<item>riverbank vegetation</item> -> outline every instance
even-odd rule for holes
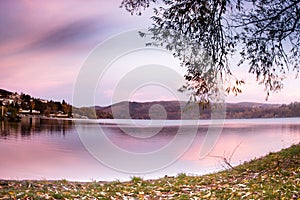
[[[271,153],[266,156],[222,172],[201,176],[189,176],[185,174],[180,174],[176,177],[166,177],[155,180],[144,180],[139,177],[133,177],[131,181],[125,182],[116,181],[110,182],[70,182],[65,180],[55,181],[42,180],[38,181],[31,181],[27,180],[21,181],[16,181],[0,180],[0,199],[300,199],[300,143],[276,153]]]

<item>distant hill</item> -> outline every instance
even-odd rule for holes
[[[282,104],[271,104],[263,103],[245,102],[241,102],[239,103],[227,103],[226,110],[226,117],[229,118],[268,118],[279,117],[279,112],[280,113],[280,117],[286,117],[290,114],[280,112],[282,110],[281,108]],[[300,107],[299,106],[299,111],[300,111]],[[300,113],[299,112],[299,117],[300,115]]]
[[[169,101],[143,102],[145,103],[137,102],[129,102],[125,101],[118,103],[111,105],[113,106],[101,107],[95,107],[97,116],[99,118],[121,118],[146,119],[150,119],[149,110],[152,115],[152,118],[159,119],[165,119],[167,114],[167,119],[181,119],[181,107],[182,109],[187,102]]]
[[[30,109],[30,99],[34,100],[34,109],[38,110],[41,114],[46,115],[55,114],[59,112],[62,112],[70,116],[72,111],[75,117],[99,118],[142,119],[186,119],[188,118],[211,119],[211,109],[209,105],[204,109],[199,105],[199,116],[192,115],[188,116],[186,106],[187,102],[169,101],[139,102],[132,102],[124,101],[108,106],[83,107],[79,108],[71,107],[71,105],[64,102],[57,102],[38,99],[31,97],[28,95],[20,94],[21,104],[18,106],[23,109]],[[273,104],[249,102],[242,102],[238,103],[226,103],[226,118],[230,119],[249,118],[263,118],[286,117],[300,117],[300,103],[295,102],[287,105],[283,104]],[[14,93],[0,88],[0,99],[7,97]]]
[[[264,108],[271,107],[278,107],[282,104],[276,104],[264,103],[248,102],[240,102],[238,103],[227,103],[227,107],[234,106],[250,107],[266,107]]]
[[[181,115],[184,111],[184,108],[187,102],[169,101],[143,102],[129,102],[125,101],[105,107],[95,107],[97,118],[117,118],[126,119],[130,118],[135,119],[150,119],[150,114],[152,119],[165,119],[165,117],[168,119],[182,119]],[[239,103],[226,103],[226,118],[263,118],[286,117],[300,117],[300,103],[292,103],[288,105],[260,103],[250,102],[243,102]],[[211,109],[209,105],[205,110],[200,105],[199,110],[200,114],[199,119],[211,119]]]

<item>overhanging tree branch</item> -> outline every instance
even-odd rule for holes
[[[181,65],[187,68],[187,73],[185,76],[187,83],[181,90],[190,91],[192,96],[198,96],[201,101],[220,91],[216,86],[218,77],[222,79],[224,84],[229,84],[225,88],[225,92],[232,91],[240,93],[239,84],[231,86],[230,79],[235,83],[243,83],[231,74],[231,64],[228,58],[239,48],[241,48],[240,55],[241,55],[240,64],[247,62],[249,66],[249,72],[255,74],[258,82],[265,85],[267,95],[272,91],[276,91],[282,89],[282,82],[286,73],[292,69],[299,73],[299,60],[300,54],[299,35],[300,27],[299,23],[300,13],[300,0],[236,0],[172,0],[123,0],[121,6],[132,14],[141,14],[141,10],[149,7],[151,3],[158,3],[159,6],[154,6],[153,23],[149,30],[153,40],[152,45],[161,45],[171,52],[181,60]]]

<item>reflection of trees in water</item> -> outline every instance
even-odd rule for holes
[[[281,124],[272,124],[272,122],[271,122],[268,124],[231,124],[223,127],[223,132],[226,131],[237,133],[243,133],[241,134],[260,132],[280,132],[284,134],[285,133],[300,133],[300,124],[287,124],[289,123],[284,124],[284,122]]]
[[[6,122],[4,121],[0,122],[0,137],[3,139],[7,139],[8,137],[13,138],[18,138],[19,136],[23,137],[27,137],[31,136],[35,134],[45,134],[49,133],[52,134],[61,134],[65,135],[67,131],[69,131],[73,129],[73,120],[48,119],[24,117],[23,117],[21,121],[22,122]]]
[[[289,133],[300,133],[300,124],[290,124],[288,123],[284,124],[284,122],[281,124],[262,124],[253,126],[253,128],[258,130],[259,131],[263,131],[265,130],[277,132],[281,132],[282,134]]]
[[[300,125],[298,124],[284,124],[280,127],[282,128],[282,132],[299,133],[300,131]]]

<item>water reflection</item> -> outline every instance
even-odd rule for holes
[[[75,128],[73,121],[69,120],[46,119],[40,118],[23,118],[20,123],[0,122],[0,152],[5,152],[0,155],[0,179],[62,179],[88,181],[92,179],[101,180],[117,180],[115,179],[127,180],[133,174],[126,174],[110,169],[92,157],[82,144]],[[227,120],[224,125],[221,136],[210,154],[220,156],[227,156],[231,154],[236,146],[240,144],[239,148],[232,157],[232,164],[238,164],[244,161],[265,155],[271,151],[277,151],[281,149],[300,142],[300,119],[265,120],[257,119],[250,120]],[[175,125],[163,127],[158,131],[152,127],[131,127],[127,125],[119,126],[112,124],[101,125],[106,137],[115,145],[127,151],[137,153],[145,153],[161,149],[169,143],[177,134],[179,127]],[[190,148],[173,164],[160,171],[154,173],[142,175],[146,178],[154,178],[161,177],[165,175],[175,175],[181,172],[196,174],[209,173],[223,167],[219,165],[220,160],[213,157],[208,156],[203,159],[199,159],[199,152],[209,126],[208,122],[199,126],[198,133]],[[94,121],[82,121],[84,130],[90,135],[97,134],[99,129],[98,124]],[[182,133],[177,136],[183,140],[185,139],[191,127],[185,126]],[[151,137],[144,137],[152,134],[153,130],[158,133]],[[111,152],[102,152],[113,156]],[[173,155],[163,155],[167,157]]]
[[[176,135],[180,132],[182,139],[183,140],[188,134],[192,134],[195,130],[195,128],[188,126],[181,127],[177,126],[160,127],[158,130],[157,127],[124,127],[112,126],[103,127],[103,132],[112,144],[126,151],[134,153],[149,153],[164,148],[174,140]],[[198,127],[198,134],[205,133],[209,127]],[[153,135],[152,137],[148,137],[149,135]]]
[[[23,117],[20,122],[13,122],[1,121],[0,124],[0,139],[20,138],[29,138],[36,134],[61,134],[65,135],[67,131],[74,129],[73,122],[74,121],[68,120],[47,119],[45,118]]]

